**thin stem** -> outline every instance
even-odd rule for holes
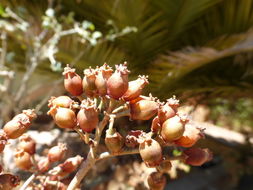
[[[79,135],[83,141],[87,144],[88,144],[86,140],[86,136],[80,131],[78,127],[75,127],[74,129]]]
[[[97,160],[93,157],[91,152],[89,152],[89,153],[86,160],[82,162],[82,163],[79,170],[78,171],[75,176],[72,180],[67,189],[68,190],[75,190],[80,183],[81,181],[88,172],[94,165],[96,161]]]
[[[36,173],[35,173],[31,175],[25,182],[20,189],[21,190],[25,190],[35,178],[36,177]]]
[[[97,159],[97,160],[101,160],[107,158],[113,157],[116,156],[129,155],[133,154],[137,154],[139,153],[139,149],[131,149],[127,150],[123,150],[122,152],[117,153],[113,153],[113,154],[109,152],[104,152],[99,155]]]

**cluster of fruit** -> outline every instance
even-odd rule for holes
[[[40,179],[41,185],[31,183],[29,187],[36,189],[45,189],[49,190],[57,188],[61,190],[66,189],[68,184],[64,178],[77,169],[83,159],[79,155],[75,157],[69,158],[55,167],[50,170],[54,163],[60,162],[64,157],[65,153],[67,149],[66,145],[62,143],[58,143],[58,145],[51,148],[49,150],[46,157],[40,158],[38,162],[35,158],[36,148],[36,142],[30,136],[25,133],[30,126],[32,121],[36,116],[33,110],[24,110],[23,113],[17,115],[10,121],[5,124],[2,131],[0,133],[0,152],[3,152],[6,145],[10,139],[15,139],[19,138],[19,143],[14,155],[14,161],[17,167],[21,170],[36,173],[36,178]],[[19,177],[11,174],[2,172],[2,166],[0,166],[0,189],[4,189],[6,190],[11,189],[19,185],[20,181]],[[50,173],[50,177],[46,176],[45,173],[46,172]]]
[[[79,100],[75,99],[76,101],[67,96],[52,97],[49,103],[50,109],[48,113],[54,118],[56,124],[61,128],[74,129],[88,136],[89,140],[85,141],[95,144],[100,142],[94,142],[96,139],[89,138],[89,134],[92,134],[95,129],[98,130],[99,124],[103,121],[102,116],[109,118],[109,124],[105,134],[104,143],[111,154],[117,155],[124,151],[128,148],[133,149],[138,148],[138,152],[148,167],[157,167],[157,172],[150,175],[148,182],[152,189],[163,189],[165,177],[163,173],[171,168],[170,158],[163,155],[163,147],[168,146],[174,146],[188,148],[193,146],[203,135],[202,130],[190,125],[185,125],[188,121],[186,117],[178,114],[179,101],[174,97],[169,99],[165,102],[160,102],[158,99],[151,96],[142,96],[142,90],[148,82],[147,77],[139,75],[138,79],[128,82],[128,76],[129,72],[126,63],[115,66],[115,71],[106,64],[95,69],[91,68],[84,70],[84,75],[83,80],[74,70],[68,66],[64,69],[63,75],[65,76],[64,83],[65,89],[73,96],[78,97]],[[149,120],[153,118],[152,123],[150,128],[150,132],[146,133],[142,131],[129,131],[128,136],[122,136],[113,126],[114,119],[122,116],[127,116],[132,120]],[[188,164],[195,166],[199,166],[208,161],[212,158],[212,154],[208,149],[190,148],[183,151],[184,158],[183,161]]]
[[[49,101],[48,105],[50,109],[47,113],[53,117],[55,123],[61,128],[71,130],[76,130],[85,143],[90,146],[90,151],[85,162],[93,161],[90,163],[84,164],[84,166],[92,166],[97,160],[111,156],[139,153],[146,166],[156,168],[156,172],[150,174],[147,180],[150,188],[156,190],[163,189],[166,183],[166,178],[164,175],[171,167],[171,159],[179,159],[188,164],[195,166],[199,166],[212,159],[212,153],[207,149],[195,148],[191,148],[203,135],[202,130],[190,125],[186,125],[188,121],[186,117],[178,113],[179,101],[174,97],[162,102],[151,95],[147,96],[142,95],[143,88],[148,84],[148,80],[146,76],[139,76],[138,79],[131,81],[128,80],[129,71],[125,62],[124,64],[117,65],[114,72],[112,68],[105,64],[101,67],[85,69],[83,79],[69,66],[65,67],[63,74],[65,78],[64,83],[65,88],[72,97],[66,96],[52,97]],[[2,152],[8,139],[14,139],[20,137],[20,141],[19,146],[15,155],[15,163],[20,169],[35,172],[37,176],[40,180],[44,189],[53,189],[56,185],[62,189],[66,189],[68,183],[62,181],[72,172],[76,170],[83,160],[80,156],[69,158],[64,162],[51,169],[52,164],[61,161],[67,149],[65,144],[60,143],[49,150],[47,156],[41,159],[37,163],[34,158],[36,144],[31,137],[23,133],[28,129],[31,124],[32,119],[36,116],[33,110],[25,110],[23,113],[16,116],[4,126],[3,131],[0,136],[0,149]],[[114,125],[114,120],[127,115],[131,120],[152,120],[151,125],[148,132],[137,130],[130,130],[127,135],[123,135],[118,132]],[[164,153],[163,149],[168,146],[172,148],[182,149],[182,155],[178,157],[174,158]],[[75,179],[73,183],[69,185],[69,189],[74,189],[82,179]],[[107,147],[108,152],[99,152],[99,145]],[[13,186],[17,185],[18,178],[12,181]],[[76,178],[80,178],[80,173],[88,173],[86,172],[80,172]],[[81,166],[80,170],[88,171]],[[104,141],[100,141],[101,137],[104,137]],[[4,178],[0,176],[0,182]]]

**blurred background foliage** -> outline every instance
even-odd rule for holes
[[[93,31],[98,31],[104,38],[98,42],[83,43],[84,39],[73,34],[60,39],[55,46],[58,50],[53,54],[56,61],[52,72],[52,60],[43,59],[32,75],[45,83],[51,83],[61,78],[60,70],[65,64],[73,63],[80,73],[89,66],[96,66],[107,62],[110,66],[127,60],[132,73],[132,79],[138,74],[149,75],[150,79],[149,89],[160,98],[170,97],[175,94],[183,101],[198,104],[212,104],[212,108],[220,105],[220,100],[214,100],[218,97],[227,100],[227,104],[232,103],[238,98],[247,97],[249,105],[251,105],[253,78],[252,56],[253,46],[253,33],[252,29],[253,19],[253,0],[241,0],[180,0],[176,1],[166,0],[153,1],[135,0],[111,0],[103,1],[75,0],[71,1],[65,0],[46,1],[42,0],[16,0],[8,1],[2,0],[0,10],[1,20],[13,25],[15,19],[5,16],[5,8],[7,7],[28,23],[27,28],[20,32],[20,30],[7,31],[8,48],[5,60],[6,66],[10,69],[16,69],[21,76],[29,64],[28,57],[34,50],[34,44],[39,35],[43,34],[46,28],[47,34],[40,43],[46,42],[55,31],[55,26],[45,26],[48,16],[46,12],[49,7],[54,9],[54,17],[62,28],[68,29],[77,22],[89,21]],[[247,109],[243,109],[246,115],[253,116]],[[223,106],[223,109],[230,109],[230,107]],[[26,91],[21,97],[26,97]],[[21,84],[14,84],[11,86],[18,86]],[[39,80],[31,80],[35,83]],[[17,87],[11,87],[15,91]],[[25,101],[30,103],[34,101]],[[28,83],[32,83],[29,79]],[[48,91],[44,84],[44,88]]]

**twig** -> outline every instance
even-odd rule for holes
[[[89,153],[86,160],[82,162],[82,163],[78,171],[75,176],[72,180],[67,189],[68,190],[75,190],[80,183],[84,177],[93,166],[95,164],[96,160],[92,155],[92,154],[90,151]]]
[[[25,182],[19,190],[25,190],[35,178],[36,177],[36,173],[35,173],[31,175]]]

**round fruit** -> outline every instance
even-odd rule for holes
[[[148,177],[147,181],[149,186],[151,190],[163,190],[166,184],[166,178],[162,173],[158,172],[154,172],[152,173],[148,176]]]
[[[19,140],[20,140],[19,144],[19,148],[32,155],[35,153],[36,145],[35,141],[34,141],[29,135],[25,134],[21,136]]]
[[[193,166],[200,166],[204,164],[206,162],[210,161],[212,158],[212,154],[209,150],[209,149],[194,148],[190,148],[190,149],[184,151],[184,153],[187,157],[185,161],[185,163]]]
[[[142,159],[148,167],[153,167],[157,166],[161,163],[162,159],[162,149],[159,143],[156,141],[152,139],[147,139],[149,140],[146,140],[142,143],[139,146],[139,151],[142,158]]]
[[[61,160],[61,158],[62,160],[64,156],[66,151],[67,151],[67,148],[65,144],[61,143],[60,143],[56,146],[52,147],[49,151],[47,157],[48,155],[48,160],[51,162],[56,162]]]
[[[183,135],[185,128],[185,122],[181,120],[182,119],[178,116],[175,116],[171,118],[166,120],[163,124],[162,126],[161,135],[165,142],[171,142],[178,139]]]
[[[67,91],[74,96],[78,96],[82,94],[83,93],[82,80],[80,76],[76,73],[75,74],[75,69],[71,69],[68,65],[64,69],[63,75],[65,76],[64,82],[64,86]]]
[[[193,126],[187,126],[186,125],[185,130],[182,137],[180,137],[177,141],[176,139],[175,144],[179,145],[180,146],[188,148],[188,147],[192,147],[200,138],[204,136],[200,129],[197,128]]]
[[[157,112],[158,108],[158,103],[152,100],[141,100],[133,104],[130,104],[130,107],[131,119],[136,120],[148,120],[152,118]]]
[[[66,96],[60,96],[58,97],[51,97],[51,100],[50,98],[48,106],[51,107],[55,107],[53,106],[57,107],[70,108],[73,102],[73,101],[70,97]]]
[[[107,81],[107,93],[111,98],[118,99],[124,95],[128,88],[128,76],[129,72],[127,69],[126,64],[119,64],[121,65],[116,65],[116,70]]]
[[[33,163],[32,163],[30,154],[26,152],[23,150],[17,150],[17,152],[15,154],[14,160],[17,167],[23,170],[29,170],[33,165]]]

